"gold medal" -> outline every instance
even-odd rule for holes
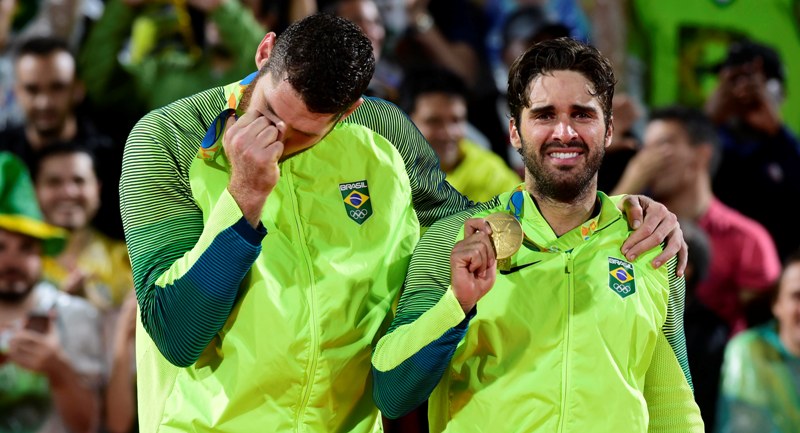
[[[511,257],[518,251],[523,242],[524,235],[520,222],[513,216],[504,212],[497,212],[486,216],[485,219],[492,229],[492,233],[491,237],[495,250],[498,263],[502,262]]]

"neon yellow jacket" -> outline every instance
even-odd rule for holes
[[[469,203],[445,182],[434,154],[403,112],[382,100],[368,99],[316,146],[281,163],[281,179],[267,200],[262,219],[266,234],[249,226],[226,188],[230,176],[221,140],[226,108],[235,108],[243,86],[215,88],[150,113],[136,125],[126,145],[121,186],[122,210],[141,312],[137,337],[137,369],[140,431],[145,432],[287,432],[380,431],[380,414],[369,396],[371,347],[391,319],[391,306],[397,297],[421,227]]]
[[[555,432],[572,433],[703,432],[703,423],[692,393],[682,324],[684,281],[674,276],[675,262],[656,270],[649,264],[660,249],[656,248],[629,263],[619,250],[629,233],[625,217],[603,193],[597,193],[602,207],[597,216],[557,238],[527,193],[501,194],[490,211],[475,209],[442,220],[426,231],[414,255],[396,316],[386,336],[380,340],[373,355],[374,397],[379,407],[389,417],[401,416],[429,396],[428,409],[431,432]],[[468,218],[517,209],[526,238],[523,246],[512,258],[507,270],[500,271],[492,289],[480,300],[470,316],[466,317],[449,287],[449,257],[454,243],[463,238],[463,222]]]

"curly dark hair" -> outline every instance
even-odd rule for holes
[[[532,46],[524,53],[515,60],[510,69],[508,80],[508,103],[511,116],[519,123],[522,110],[530,105],[529,88],[534,79],[540,75],[560,70],[568,70],[581,73],[592,83],[593,91],[592,95],[598,98],[603,111],[606,126],[608,126],[612,112],[611,107],[616,81],[612,66],[609,60],[605,57],[595,48],[591,46],[567,37],[561,37],[540,42]]]
[[[347,20],[327,13],[318,13],[295,22],[279,35],[267,63],[262,70],[262,74],[269,70],[274,80],[284,77],[299,95],[310,111],[325,114],[341,114],[349,108],[364,94],[375,70],[375,61],[371,43],[358,26]]]

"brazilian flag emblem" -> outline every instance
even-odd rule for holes
[[[361,180],[352,182],[339,184],[340,190],[347,215],[354,221],[360,225],[370,217],[373,213],[369,195],[368,184],[366,180]]]
[[[632,264],[628,262],[611,257],[608,257],[609,267],[609,288],[623,298],[624,298],[635,293],[636,289],[635,288],[634,269]]]

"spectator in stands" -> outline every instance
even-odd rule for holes
[[[777,289],[773,292],[772,309],[774,320],[740,333],[730,341],[726,349],[722,373],[719,407],[719,418],[717,432],[732,433],[782,433],[797,432],[800,427],[800,253],[794,252],[786,261]]]
[[[104,235],[91,225],[99,208],[101,184],[96,174],[96,162],[94,153],[88,148],[69,143],[50,145],[39,152],[33,175],[37,197],[46,221],[69,232],[66,249],[56,257],[45,260],[44,271],[47,278],[59,286],[63,291],[86,298],[99,309],[106,311],[118,308],[133,286],[130,264],[125,242]]]
[[[468,0],[410,0],[405,2],[406,10],[406,28],[404,33],[399,37],[395,46],[395,57],[405,72],[434,64],[445,68],[458,75],[468,87],[468,120],[489,140],[491,149],[505,160],[508,160],[508,147],[506,119],[498,119],[496,113],[499,93],[493,82],[491,67],[488,61],[484,37],[489,25],[476,2]]]
[[[617,190],[627,193],[646,193],[664,204],[679,217],[695,221],[709,237],[712,247],[712,258],[708,276],[697,288],[697,299],[714,311],[728,323],[733,334],[746,328],[745,305],[756,294],[769,289],[779,276],[780,262],[773,240],[761,224],[729,207],[715,196],[711,188],[711,180],[719,162],[719,138],[713,125],[699,110],[676,106],[653,110],[645,130],[643,147],[626,168]]]
[[[398,101],[399,86],[402,79],[402,70],[384,50],[386,30],[377,5],[374,0],[336,0],[326,9],[334,14],[350,20],[360,27],[371,41],[376,62],[375,72],[367,90],[368,96],[376,96],[394,102]]]
[[[95,126],[89,119],[79,116],[75,109],[84,98],[84,89],[77,77],[75,58],[64,40],[51,37],[35,37],[27,40],[19,46],[14,57],[15,84],[14,88],[16,99],[24,112],[25,120],[23,125],[0,131],[0,150],[10,151],[20,157],[31,170],[35,152],[51,144],[62,141],[80,141],[96,147],[110,147],[110,138],[97,133]]]
[[[122,237],[122,232],[117,190],[121,161],[121,146],[114,146],[110,137],[99,132],[94,121],[77,110],[77,106],[83,101],[84,93],[82,84],[77,77],[75,58],[64,40],[51,37],[37,37],[26,40],[16,51],[14,65],[16,80],[14,85],[16,98],[25,115],[25,122],[21,125],[0,131],[0,149],[12,152],[24,161],[31,172],[35,170],[36,153],[46,147],[61,142],[75,142],[92,149],[104,163],[99,169],[101,178],[106,186],[102,199],[103,205],[99,211],[98,228],[114,237]]]
[[[409,114],[412,120],[437,154],[442,169],[446,174],[447,181],[472,201],[485,201],[518,185],[523,180],[500,157],[467,137],[468,118],[467,97],[467,88],[461,79],[455,74],[444,68],[430,67],[411,71],[407,74],[401,87],[400,107]]]
[[[718,127],[722,144],[722,161],[713,183],[714,193],[723,201],[735,209],[763,224],[773,237],[782,258],[800,246],[800,231],[796,230],[796,219],[791,212],[777,212],[762,203],[784,203],[787,197],[800,197],[800,142],[784,123],[779,110],[785,97],[785,73],[777,52],[768,46],[752,42],[741,42],[731,46],[726,59],[719,67],[719,84],[707,102],[705,109],[708,115]]]
[[[0,281],[0,378],[0,432],[96,432],[100,415],[99,389],[103,372],[103,355],[98,312],[88,302],[58,290],[42,278],[42,256],[57,253],[63,245],[63,234],[60,229],[44,223],[35,202],[28,172],[18,158],[3,151],[0,155]]]
[[[43,276],[65,292],[85,298],[100,311],[104,346],[109,349],[106,360],[110,366],[110,379],[105,391],[105,408],[103,421],[109,432],[129,432],[135,417],[133,367],[133,340],[129,331],[135,324],[135,299],[133,306],[127,305],[133,291],[132,273],[126,244],[122,241],[108,237],[93,227],[92,222],[99,208],[101,185],[96,173],[97,162],[94,153],[88,148],[67,142],[46,147],[38,153],[33,176],[36,194],[46,222],[67,231],[69,235],[65,249],[57,256],[43,258]]]
[[[264,29],[255,19],[252,10],[237,0],[188,0],[180,2],[165,2],[157,0],[108,0],[102,17],[91,28],[79,56],[81,78],[85,81],[95,117],[119,133],[115,138],[123,142],[136,120],[149,111],[194,93],[219,84],[234,81],[253,72],[252,60],[249,54],[259,43],[264,34]]]

